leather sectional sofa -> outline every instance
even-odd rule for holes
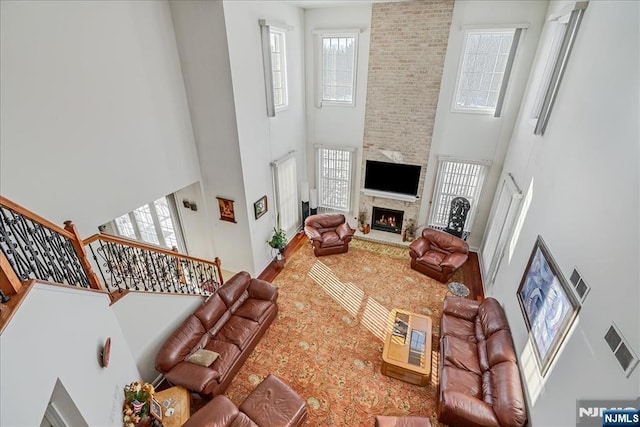
[[[210,297],[168,337],[156,355],[155,366],[172,385],[179,385],[206,398],[210,398],[223,393],[275,318],[278,310],[277,302],[278,288],[271,283],[253,278],[246,272],[240,272],[227,281],[216,293]],[[184,360],[202,349],[217,353],[219,356],[207,367]]]
[[[453,274],[458,269],[467,261],[469,249],[467,243],[463,240],[448,233],[431,228],[425,228],[422,233],[422,236],[410,244],[411,268],[420,272],[442,283],[446,283]]]
[[[486,298],[483,302],[455,297],[445,298],[440,330],[440,358],[438,416],[439,421],[447,425],[471,427],[478,426],[523,426],[527,421],[527,412],[516,355],[509,327],[503,310],[498,301],[492,298]]]

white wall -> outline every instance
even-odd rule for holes
[[[364,126],[371,27],[371,3],[359,6],[350,6],[307,9],[304,14],[305,22],[305,45],[306,110],[308,149],[308,181],[313,188],[316,184],[317,175],[313,144],[324,144],[335,147],[356,147],[357,151],[354,160],[353,195],[352,202],[353,212],[357,212],[359,205],[363,141],[364,137]],[[342,29],[361,29],[358,42],[355,107],[333,106],[316,107],[316,97],[317,53],[315,49],[313,30]]]
[[[202,258],[209,260],[213,260],[217,255],[214,250],[209,224],[209,219],[207,215],[206,203],[203,195],[203,191],[199,181],[193,184],[180,190],[175,193],[177,211],[183,231],[189,255]],[[196,211],[183,207],[183,200],[187,200],[191,203],[195,203],[197,207]]]
[[[272,250],[266,243],[273,233],[272,229],[276,224],[276,208],[271,167],[269,163],[282,157],[292,150],[296,151],[297,171],[300,183],[306,176],[306,157],[304,101],[303,48],[304,26],[302,9],[283,2],[239,1],[224,1],[224,10],[236,116],[245,196],[244,206],[239,203],[237,208],[246,210],[253,257],[252,271],[257,274],[263,270],[273,258]],[[286,35],[286,60],[289,104],[287,109],[276,113],[275,117],[269,118],[266,111],[265,88],[259,19],[281,23],[293,27]],[[253,203],[266,194],[269,208],[267,214],[256,220],[253,211]]]
[[[106,294],[67,287],[36,284],[30,292],[0,337],[0,409],[0,426],[35,426],[40,424],[58,377],[89,426],[122,426],[122,415],[123,389],[126,384],[139,379],[139,373],[117,319],[109,306],[110,300]],[[103,369],[99,364],[98,355],[107,337],[111,337],[111,354],[109,367]]]
[[[565,426],[575,424],[576,398],[634,398],[640,394],[640,369],[636,368],[630,378],[626,378],[603,338],[612,322],[616,323],[636,353],[640,353],[640,284],[639,169],[640,162],[638,118],[640,114],[639,101],[639,29],[640,3],[624,1],[591,1],[585,13],[545,135],[541,137],[533,136],[534,124],[528,120],[539,83],[540,70],[546,63],[546,46],[542,43],[532,70],[532,76],[510,144],[504,170],[512,173],[531,201],[528,209],[522,213],[522,229],[516,237],[512,256],[505,254],[490,293],[504,304],[521,362],[532,357],[525,347],[528,335],[516,297],[516,292],[537,234],[541,234],[566,279],[576,267],[592,288],[580,312],[578,322],[545,378],[540,378],[534,365],[526,375],[526,388],[529,394],[532,425],[547,426]],[[568,3],[553,3],[548,13],[553,13]]]
[[[155,369],[155,356],[166,339],[185,318],[196,310],[203,302],[205,298],[201,296],[191,295],[177,295],[157,293],[137,292],[131,292],[111,306],[118,321],[123,327],[123,333],[140,372],[141,378],[148,382],[152,382],[159,374]]]
[[[2,194],[58,224],[69,218],[74,221],[83,237],[97,232],[97,226],[149,202],[199,180],[199,169],[169,9],[167,2],[95,2],[1,1],[0,8],[0,188]]]
[[[455,2],[434,129],[419,220],[418,224],[427,224],[438,165],[438,156],[448,156],[471,160],[486,160],[492,162],[479,202],[474,223],[468,241],[472,248],[477,249],[482,239],[494,194],[502,168],[502,164],[522,97],[542,26],[547,6],[547,1],[477,1],[459,0]],[[485,26],[515,24],[528,23],[529,27],[522,34],[501,117],[495,118],[491,115],[455,112],[451,111],[464,39],[464,26]]]
[[[208,226],[201,232],[213,238],[214,254],[220,257],[225,269],[233,271],[248,271],[253,274],[255,270],[248,222],[250,218],[246,209],[247,199],[245,195],[239,144],[224,17],[222,1],[171,1],[170,5],[191,117],[202,175],[201,183],[205,201],[202,206]],[[233,199],[237,223],[221,221],[216,196]]]

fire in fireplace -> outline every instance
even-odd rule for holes
[[[372,223],[372,228],[378,230],[399,234],[401,234],[404,212],[395,210],[377,207],[373,206]]]

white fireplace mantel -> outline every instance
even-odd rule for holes
[[[419,196],[397,193],[380,191],[376,190],[366,189],[364,188],[360,190],[363,194],[374,197],[378,197],[409,202],[415,202],[419,200]]]

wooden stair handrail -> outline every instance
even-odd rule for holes
[[[135,240],[111,235],[103,233],[97,233],[83,240],[83,244],[85,246],[100,240],[112,243],[124,245],[159,253],[183,259],[186,259],[206,264],[215,265],[217,268],[220,284],[222,284],[223,280],[221,268],[221,262],[218,256],[213,261],[184,254],[168,249],[148,244]]]
[[[55,224],[33,212],[2,196],[0,196],[0,205],[4,206],[35,222],[40,224],[71,240],[73,241],[76,237],[74,234]]]

